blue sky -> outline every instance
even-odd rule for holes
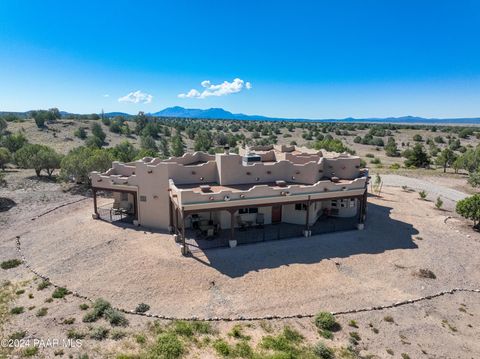
[[[373,117],[416,115],[430,117],[480,117],[480,1],[405,0],[391,1],[377,0],[243,1],[48,1],[1,0],[0,5],[0,110],[25,110],[55,106],[67,111],[86,113],[101,111],[153,112],[175,105],[191,108],[221,107],[230,111],[281,117],[314,118]]]

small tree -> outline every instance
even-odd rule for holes
[[[184,153],[184,144],[180,135],[177,135],[173,136],[171,144],[171,152],[173,156],[179,157],[183,155]]]
[[[400,154],[398,150],[397,145],[394,138],[393,137],[389,137],[386,144],[385,149],[386,155],[390,157],[398,157]]]
[[[443,207],[443,203],[444,203],[440,196],[438,196],[435,203],[435,207],[438,209],[441,209]]]
[[[37,177],[40,177],[42,169],[46,171],[49,178],[51,177],[55,169],[60,168],[61,156],[55,152],[55,150],[45,145],[33,144],[28,144],[15,153],[15,160],[18,165],[23,168],[30,168],[35,170]]]
[[[101,126],[98,122],[93,122],[91,128],[92,135],[100,139],[102,143],[102,145],[106,137],[106,135]]]
[[[480,170],[478,170],[475,172],[470,173],[468,179],[468,183],[473,187],[479,187],[480,185]]]
[[[476,194],[466,198],[457,202],[456,207],[456,212],[464,218],[469,219],[473,221],[473,227],[476,229],[480,229],[479,223],[480,217],[480,194]]]
[[[1,118],[0,119],[0,135],[7,127],[7,121],[5,119]]]
[[[0,147],[0,167],[3,171],[5,169],[5,165],[11,161],[12,157],[10,152],[7,148],[3,147]]]
[[[90,172],[95,171],[103,172],[110,168],[114,158],[111,152],[104,149],[85,147],[79,147],[70,151],[61,161],[61,174],[64,179],[69,179],[74,180],[78,183],[87,183],[89,180],[89,176]]]
[[[406,156],[405,165],[407,167],[418,167],[416,168],[424,167],[424,168],[428,167],[430,163],[430,159],[428,155],[425,151],[423,146],[420,144],[416,144],[412,150],[406,150],[404,153],[405,158]]]
[[[437,164],[442,166],[445,174],[447,166],[452,166],[456,160],[457,159],[457,155],[451,149],[447,147],[441,152],[440,153],[436,160]]]
[[[427,192],[423,190],[421,190],[420,192],[419,190],[419,195],[422,200],[425,200],[427,196]]]
[[[86,139],[87,135],[87,134],[84,128],[83,127],[79,127],[74,133],[75,136],[83,140]]]

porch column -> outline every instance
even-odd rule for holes
[[[96,189],[92,189],[93,198],[94,208],[94,212],[96,216],[98,216],[97,199],[97,191]]]
[[[230,236],[230,240],[234,240],[234,215],[235,211],[229,210],[230,214],[230,223],[231,229]]]
[[[183,253],[181,254],[186,255],[188,252],[185,243],[186,243],[185,232],[185,215],[183,207],[182,210],[182,237]]]
[[[175,219],[174,232],[176,235],[178,231],[179,234],[178,227],[179,222],[178,219],[178,208],[174,205],[175,215]]]
[[[310,208],[311,201],[310,200],[310,196],[308,196],[308,199],[306,203],[306,225],[305,225],[307,232],[309,229],[309,224]]]
[[[170,228],[173,228],[173,208],[171,199],[169,196],[169,224]]]
[[[363,209],[363,196],[360,196],[357,198],[359,203],[358,210],[358,219],[359,223],[362,223]]]

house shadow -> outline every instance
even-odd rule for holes
[[[293,264],[310,264],[334,258],[346,258],[360,254],[377,254],[396,249],[414,249],[418,248],[411,238],[419,232],[411,224],[393,219],[390,215],[392,207],[368,203],[367,218],[364,230],[355,230],[318,235],[307,238],[297,238],[282,240],[275,240],[231,248],[219,248],[193,253],[191,258],[217,270],[221,273],[231,278],[241,277],[251,272],[276,268]]]

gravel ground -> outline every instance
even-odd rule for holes
[[[439,184],[440,181],[438,177],[424,177],[423,179],[390,174],[381,175],[384,186],[395,187],[400,187],[405,186],[416,191],[420,191],[423,190],[427,192],[427,199],[433,201],[437,200],[437,197],[441,197],[444,202],[445,209],[453,210],[456,202],[468,196],[467,194],[452,188],[449,188],[444,185]]]

